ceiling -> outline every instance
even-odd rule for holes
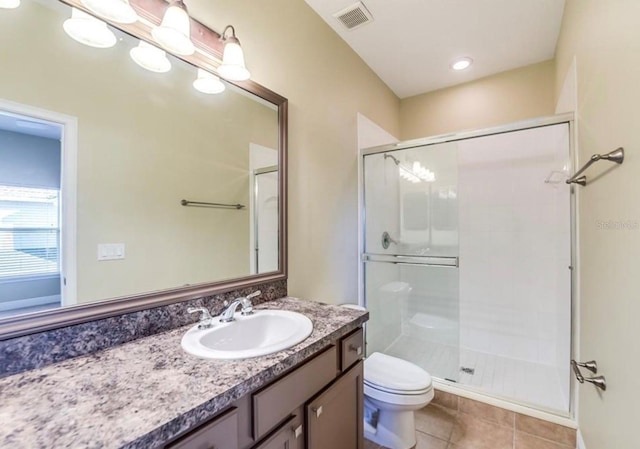
[[[40,137],[58,140],[62,139],[61,138],[62,129],[61,125],[55,124],[29,117],[24,117],[1,111],[0,112],[0,130],[8,131]]]
[[[362,0],[375,20],[350,31],[332,15],[355,3],[355,0],[305,0],[360,56],[369,66],[400,98],[404,98],[469,81],[553,58],[562,20],[565,0]],[[451,61],[464,56],[474,59],[473,66],[457,73],[450,68]]]

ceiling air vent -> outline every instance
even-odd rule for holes
[[[374,20],[373,17],[366,7],[362,2],[358,2],[334,14],[333,17],[337,18],[349,31],[357,28]]]

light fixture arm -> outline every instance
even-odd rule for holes
[[[224,29],[220,37],[220,41],[225,42],[227,41],[232,42],[239,44],[239,41],[236,35],[235,29],[233,25],[227,25]],[[227,36],[227,32],[230,28],[231,32],[231,36]]]
[[[245,65],[244,56],[239,39],[236,37],[235,28],[231,25],[227,25],[220,36],[220,40],[223,44],[222,64],[218,68],[218,73],[224,78],[233,81],[244,81],[250,79],[250,74]]]
[[[178,7],[184,10],[188,15],[188,10],[186,5],[183,0],[171,0],[168,5],[168,7],[172,7],[173,6]]]

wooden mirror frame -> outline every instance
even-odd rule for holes
[[[288,100],[254,81],[249,80],[241,82],[230,82],[236,86],[273,104],[278,108],[279,145],[278,152],[279,235],[278,250],[278,270],[271,273],[252,275],[239,278],[170,289],[78,305],[0,319],[0,341],[21,336],[73,325],[203,297],[275,281],[286,280],[288,275],[287,252],[287,157],[288,123]],[[222,45],[219,34],[191,18],[191,37],[197,49],[196,54],[189,56],[175,56],[190,64],[215,73],[217,65],[222,60]],[[112,26],[136,38],[153,43],[150,24],[159,25],[168,5],[164,0],[130,0],[130,4],[137,12],[141,20],[133,24],[117,24],[106,21]],[[63,3],[91,14],[78,0],[58,0]]]

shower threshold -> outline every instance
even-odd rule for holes
[[[559,376],[555,367],[542,364],[484,353],[433,342],[407,335],[401,335],[384,351],[386,354],[407,360],[423,368],[434,377],[468,387],[480,393],[524,404],[531,407],[545,410],[564,415],[568,415],[569,409],[568,399],[563,394]]]

